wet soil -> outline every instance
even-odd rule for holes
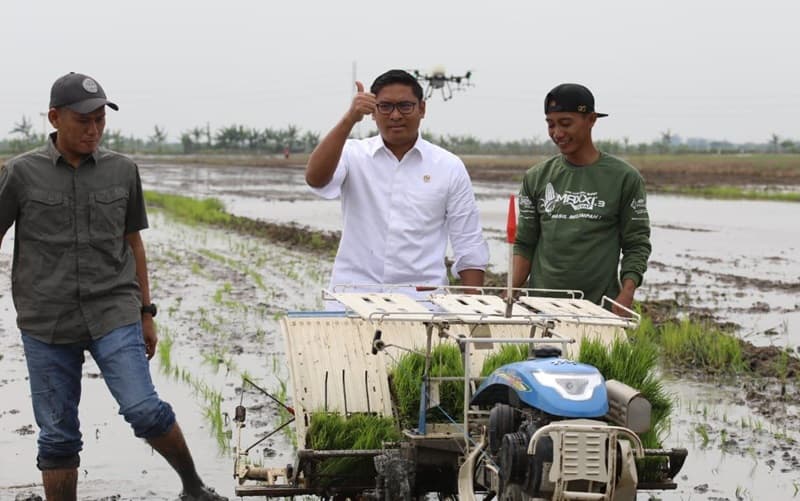
[[[231,221],[217,226],[238,233],[245,237],[263,238],[273,243],[285,246],[294,251],[330,257],[335,254],[340,236],[339,232],[319,231],[295,224],[276,224],[232,215]],[[732,333],[739,327],[729,322],[718,321],[708,309],[694,307],[690,305],[682,305],[675,300],[651,300],[640,303],[642,313],[650,318],[656,325],[676,321],[682,316],[688,316],[691,320],[709,323],[724,331]],[[753,377],[778,377],[779,363],[786,351],[774,346],[757,346],[740,338],[745,364],[751,368]],[[740,289],[781,290],[800,291],[800,282],[793,283],[712,272],[695,267],[687,270],[693,273],[710,275],[719,282],[733,285]],[[490,270],[486,272],[485,283],[486,287],[504,287],[507,283],[506,273],[495,273]],[[787,364],[783,377],[792,379],[800,373],[800,358],[795,354],[789,354]],[[664,263],[650,262],[652,267],[664,267]],[[453,285],[458,285],[458,280],[452,279]],[[453,263],[447,260],[448,267]]]
[[[297,225],[283,225],[263,222],[235,216],[230,223],[225,223],[226,227],[245,236],[257,236],[288,247],[293,250],[330,256],[334,254],[338,243],[339,233],[317,231]],[[743,359],[750,372],[739,377],[743,380],[753,380],[748,384],[755,385],[758,380],[781,379],[781,397],[791,400],[786,394],[786,381],[793,381],[800,373],[800,356],[775,346],[757,346],[745,340],[737,338],[742,349]],[[653,300],[640,303],[642,313],[650,318],[656,325],[668,322],[675,322],[683,315],[695,321],[704,322],[733,335],[738,326],[729,322],[718,321],[709,310],[680,304],[675,300]],[[723,283],[730,283],[742,288],[775,289],[800,291],[800,283],[789,283],[707,272],[698,268],[691,268],[692,273],[709,273]],[[670,369],[675,375],[692,376],[699,380],[704,380],[717,373],[703,373],[690,366],[678,366]],[[774,399],[774,394],[752,392],[749,399],[750,405],[760,410],[769,401]],[[504,287],[507,283],[506,273],[499,274],[488,270],[486,274],[486,285],[490,287]],[[793,396],[800,402],[800,395],[795,388]],[[458,280],[453,280],[454,285],[458,285]],[[654,266],[663,266],[660,262]],[[447,261],[449,267],[453,262]],[[768,384],[761,382],[762,387]]]
[[[175,408],[205,480],[230,497],[233,491],[230,417],[240,400],[248,407],[247,446],[273,429],[284,419],[274,405],[241,383],[243,372],[277,396],[288,380],[276,318],[288,310],[320,308],[319,290],[326,283],[339,233],[235,217],[228,227],[191,228],[155,213],[145,237],[151,263],[152,287],[161,307],[158,322],[162,342],[169,336],[173,341],[169,366],[181,369],[175,377],[158,358],[151,363],[158,390]],[[665,370],[665,383],[679,404],[666,445],[688,447],[691,453],[674,492],[654,493],[653,499],[791,499],[800,476],[797,431],[800,427],[797,357],[785,357],[780,347],[755,345],[741,341],[751,373],[730,377],[701,373],[688,366]],[[95,368],[87,368],[81,414],[85,435],[90,436],[83,456],[80,499],[174,499],[179,489],[175,476],[158,457],[132,437],[108,396]],[[35,453],[35,435],[27,433],[34,428],[20,343],[16,342],[9,278],[11,240],[5,242],[0,257],[0,331],[3,356],[0,360],[0,446],[5,454],[0,466],[0,500],[41,493],[31,455]],[[643,301],[643,311],[657,322],[668,322],[683,314],[715,322],[732,332],[737,326],[717,317],[719,311],[691,306],[692,302],[679,298]],[[672,272],[701,275],[711,281],[721,280],[730,289],[796,291],[785,278],[752,278],[732,273],[712,272],[697,264]],[[292,461],[291,437],[277,435],[251,453],[269,466],[282,466]],[[209,420],[204,388],[220,392],[224,426],[216,431]],[[668,229],[694,236],[713,231],[690,224],[674,224]],[[489,283],[505,286],[505,274],[489,274]],[[657,262],[654,266],[670,269],[674,266]],[[711,267],[714,255],[703,261]],[[787,258],[771,254],[776,262]],[[652,499],[644,492],[638,499]]]
[[[666,155],[641,157],[635,156],[624,157],[638,169],[645,179],[649,190],[654,191],[666,186],[699,187],[726,185],[735,186],[758,185],[800,185],[800,159],[787,156],[775,163],[778,165],[765,167],[764,157],[728,156],[694,156]],[[474,181],[521,181],[527,169],[547,157],[476,157],[464,156],[464,161]]]
[[[796,155],[708,155],[672,155],[622,156],[636,167],[642,174],[650,191],[655,192],[667,187],[703,187],[724,185],[733,186],[764,185],[800,185],[800,156]],[[473,181],[490,182],[520,182],[528,168],[549,157],[534,155],[507,155],[501,156],[461,155]],[[255,155],[209,155],[143,156],[142,161],[189,165],[213,165],[229,167],[244,166],[267,167],[287,167],[303,170],[308,157],[306,153],[285,158],[281,156]]]

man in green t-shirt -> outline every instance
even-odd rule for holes
[[[523,287],[528,280],[529,287],[545,289],[575,289],[583,291],[587,299],[599,304],[605,295],[627,308],[631,307],[635,290],[641,284],[651,250],[649,220],[643,179],[636,169],[623,160],[599,151],[593,143],[591,132],[597,118],[608,116],[595,111],[593,94],[583,85],[566,83],[557,86],[546,95],[544,106],[549,136],[560,150],[560,154],[538,164],[527,171],[523,180],[519,198],[519,218],[514,250],[513,287]],[[624,314],[624,310],[612,306],[614,313]]]

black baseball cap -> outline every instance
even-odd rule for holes
[[[49,108],[67,107],[75,112],[83,114],[92,112],[105,105],[117,111],[119,107],[114,103],[107,100],[105,92],[98,82],[89,76],[80,73],[70,72],[56,80],[52,86]]]
[[[595,112],[594,105],[594,98],[590,90],[586,87],[582,85],[573,83],[563,83],[552,89],[547,95],[544,102],[544,110],[545,114],[552,112],[573,112],[586,113]],[[605,117],[609,114],[600,113],[596,113],[598,117]]]

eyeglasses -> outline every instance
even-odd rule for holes
[[[415,109],[417,102],[405,101],[395,103],[387,102],[380,102],[376,104],[377,111],[384,115],[389,115],[396,109],[402,114],[406,115],[411,113]]]

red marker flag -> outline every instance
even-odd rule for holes
[[[517,223],[516,212],[515,196],[510,194],[509,204],[507,226],[507,243],[513,244],[515,240]]]

